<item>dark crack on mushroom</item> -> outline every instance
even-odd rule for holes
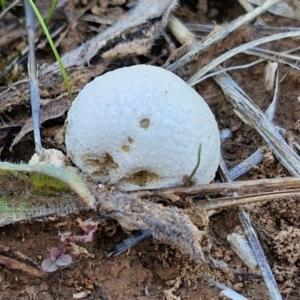
[[[120,180],[120,183],[135,184],[133,185],[141,186],[139,187],[145,186],[150,182],[156,181],[159,180],[159,176],[156,174],[145,170],[141,170],[141,171],[131,174],[130,177],[124,178]]]

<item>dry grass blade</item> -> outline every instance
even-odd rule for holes
[[[198,82],[202,81],[219,74],[230,71],[241,69],[248,68],[255,65],[260,63],[264,61],[264,59],[260,59],[246,65],[242,65],[230,67],[223,69],[210,73],[205,76],[201,77]],[[198,72],[201,72],[202,68],[201,70]],[[193,83],[190,84],[193,85]]]
[[[35,49],[35,37],[34,30],[35,26],[34,15],[33,11],[28,1],[29,0],[24,0],[24,4],[26,15],[26,23],[28,39],[29,54],[28,59],[28,72],[30,89],[31,103],[34,136],[35,148],[36,151],[39,156],[43,156],[45,154],[41,143],[40,128],[40,98],[38,84],[37,72],[36,68]]]
[[[170,12],[177,6],[177,1],[173,0],[170,0],[151,2],[147,0],[140,0],[132,11],[128,15],[128,17],[119,21],[106,30],[77,48],[65,54],[62,58],[62,62],[66,68],[83,65],[89,62],[95,55],[99,55],[99,51],[103,50],[100,56],[105,59],[120,57],[127,55],[140,54],[145,54],[152,45],[154,41],[160,34],[167,22]],[[122,41],[126,34],[143,31],[142,37],[134,40]],[[45,74],[57,70],[58,66],[56,63],[50,65],[46,65],[41,68],[40,74]],[[154,22],[149,22],[149,20],[154,20]]]
[[[231,181],[233,181],[241,176],[245,174],[249,171],[255,166],[259,164],[263,159],[264,157],[264,152],[260,149],[258,149],[247,158],[243,161],[228,171],[228,176]]]
[[[252,101],[240,88],[228,75],[225,74],[221,75],[214,76],[215,81],[221,86],[227,98],[235,108],[235,112],[241,120],[257,130],[257,131],[263,138],[267,144],[272,150],[277,158],[292,175],[296,176],[300,176],[300,158],[288,145],[283,138],[278,132],[273,124],[267,118],[264,114]]]
[[[200,209],[213,210],[233,206],[237,206],[246,204],[250,204],[258,202],[271,201],[285,200],[289,197],[296,197],[300,196],[300,189],[297,190],[277,192],[273,192],[257,194],[251,194],[239,196],[233,196],[204,201],[198,202],[196,206]]]
[[[296,32],[281,33],[277,34],[267,37],[260,38],[250,42],[237,47],[229,51],[218,57],[212,61],[200,70],[189,79],[188,82],[191,86],[193,86],[203,80],[203,76],[207,73],[215,68],[221,64],[221,63],[237,54],[242,52],[248,49],[250,49],[261,44],[285,38],[294,37],[299,37],[300,35],[300,31],[294,31]]]
[[[284,53],[279,53],[272,51],[267,50],[265,49],[257,48],[253,48],[242,52],[249,55],[250,55],[259,57],[263,59],[272,61],[284,64],[289,66],[293,68],[293,69],[300,70],[300,68],[297,64],[297,61],[300,59],[297,59],[295,63],[292,63],[286,60],[285,57],[288,59],[296,59],[297,56],[291,56],[282,54]]]
[[[257,8],[249,13],[238,18],[229,24],[213,34],[203,43],[198,46],[194,48],[188,53],[180,59],[172,64],[167,69],[174,72],[197,57],[198,57],[211,46],[219,42],[228,36],[232,32],[241,26],[251,21],[264,12],[275,3],[278,1],[276,0],[267,0],[262,6]]]
[[[14,270],[18,272],[21,270],[31,276],[36,277],[42,276],[43,274],[42,272],[22,262],[20,262],[9,257],[0,255],[0,266],[5,267],[8,269],[10,269]]]
[[[249,215],[245,212],[242,209],[239,213],[239,217],[252,249],[257,261],[260,268],[271,299],[274,300],[281,300],[282,298],[280,294],[279,289],[272,272],[270,267],[265,257],[253,227],[252,227]]]
[[[290,189],[295,189],[299,188],[300,184],[300,178],[289,177],[287,178],[261,179],[257,180],[241,181],[218,183],[207,184],[203,185],[186,187],[168,188],[164,189],[152,190],[145,192],[146,194],[156,196],[166,197],[171,194],[179,196],[207,195],[218,194],[224,194],[236,192],[243,193],[248,193],[273,191],[277,190],[286,191]],[[135,194],[136,192],[130,193]]]

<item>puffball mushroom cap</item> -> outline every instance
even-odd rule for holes
[[[88,174],[95,180],[102,183],[110,183],[122,190],[131,190],[179,186],[183,184],[184,175],[190,175],[197,163],[199,144],[201,144],[201,162],[192,179],[195,184],[208,184],[214,177],[220,160],[220,140],[218,128],[214,116],[208,106],[198,93],[177,76],[163,68],[145,65],[138,65],[130,67],[121,68],[98,77],[84,87],[74,101],[68,113],[66,124],[66,135],[65,139],[68,155],[77,167]]]

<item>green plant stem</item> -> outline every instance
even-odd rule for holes
[[[6,7],[6,1],[4,0],[0,0],[0,4],[1,10],[4,10]]]
[[[60,57],[58,53],[54,43],[49,32],[47,27],[42,17],[33,1],[34,0],[25,0],[29,2],[35,14],[36,15],[41,26],[52,50],[58,63],[60,69],[63,77],[66,88],[68,92],[68,95],[71,101],[72,100],[74,99],[74,96],[72,95],[70,83],[65,69],[63,65]]]
[[[52,0],[50,8],[47,15],[45,19],[45,24],[48,25],[50,21],[56,6],[57,2],[57,0]]]

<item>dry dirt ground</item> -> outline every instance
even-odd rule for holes
[[[97,232],[94,241],[90,243],[76,243],[81,247],[76,254],[72,254],[73,261],[71,265],[53,273],[40,276],[30,275],[18,269],[7,268],[0,266],[0,299],[73,299],[73,295],[81,291],[89,291],[89,299],[224,299],[219,290],[211,285],[205,280],[204,275],[233,288],[249,299],[269,299],[262,276],[253,274],[231,249],[226,239],[240,224],[236,208],[217,210],[209,219],[207,238],[211,256],[227,263],[227,268],[215,268],[211,265],[197,264],[173,248],[150,239],[144,241],[126,253],[116,258],[110,258],[106,255],[117,242],[128,236],[114,220],[106,220]],[[272,201],[247,207],[284,299],[300,299],[299,277],[300,249],[300,203],[298,198],[292,197],[279,201]],[[48,256],[49,248],[59,245],[58,232],[78,230],[76,219],[78,216],[71,215],[63,218],[54,216],[0,227],[1,244],[11,249],[9,253],[13,254],[13,249],[21,252],[29,258],[39,263]],[[258,148],[265,145],[262,139],[256,131],[238,120],[220,89],[211,78],[197,85],[196,89],[208,103],[216,117],[220,130],[231,128],[233,135],[222,143],[222,154],[229,169],[245,159]],[[93,1],[96,8],[87,10],[85,14],[104,14],[103,24],[86,19],[78,20],[74,19],[74,14],[87,6],[87,1],[70,0],[68,6],[61,15],[55,16],[59,23],[69,16],[70,27],[64,38],[60,42],[59,51],[62,53],[70,50],[123,15],[128,8],[125,1]],[[299,104],[300,90],[300,72],[283,64],[279,67],[280,93],[274,121],[276,125],[286,130],[286,139],[297,141],[299,136],[300,108]],[[208,7],[201,6],[202,1],[183,1],[175,13],[182,21],[195,24],[227,23],[244,13],[236,0],[226,1],[211,0]],[[262,62],[251,67],[233,71],[229,73],[263,111],[270,103],[274,94],[265,90],[264,77],[266,62]],[[22,49],[25,43],[24,32],[21,25],[16,31],[16,22],[23,17],[23,9],[17,6],[4,19],[0,19],[0,29],[3,33],[0,37],[0,71],[7,65],[6,60],[10,61],[13,52]],[[240,44],[262,36],[261,32],[254,29],[254,24],[248,24],[239,29],[198,59],[192,66],[181,71],[180,77],[186,78],[212,58],[217,56]],[[9,148],[15,135],[20,131],[24,121],[0,131],[1,160],[17,161],[27,161],[34,151],[33,134],[29,133],[10,152]],[[166,36],[177,46],[176,41],[167,30],[164,37],[160,38],[146,55],[122,58],[109,64],[106,69],[141,63],[164,64],[170,55]],[[290,175],[267,148],[264,160],[239,180],[251,180],[261,178],[284,177]],[[43,123],[43,146],[53,148],[53,132],[62,125],[66,115],[62,114]],[[13,119],[24,120],[30,116],[27,104],[21,104],[0,116],[3,122]],[[4,91],[10,83],[27,75],[25,62],[20,67],[0,79],[0,91]],[[263,17],[268,25],[299,27],[300,22],[266,13]],[[298,40],[269,43],[265,47],[274,51],[284,51],[299,46]],[[257,60],[252,55],[240,54],[226,61],[226,66],[242,65]],[[41,46],[37,51],[37,57],[40,62],[53,59],[47,46]],[[92,212],[79,215],[82,220],[92,217]],[[9,41],[5,43],[2,39],[5,34],[9,35]],[[9,26],[14,27],[15,36],[9,33]],[[74,253],[75,249],[68,249],[66,253]],[[97,59],[92,64],[97,65]]]

